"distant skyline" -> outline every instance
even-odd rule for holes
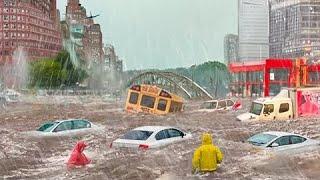
[[[157,68],[163,69],[181,67],[189,67],[194,64],[199,64],[211,60],[218,60],[223,62],[224,58],[224,48],[223,50],[224,36],[227,34],[237,34],[237,1],[233,0],[129,0],[80,0],[86,9],[88,14],[100,14],[100,17],[95,18],[95,22],[101,24],[104,43],[114,45],[118,56],[124,60],[124,64],[125,70]],[[65,7],[68,0],[58,0],[58,8],[60,9],[62,18],[65,16]]]

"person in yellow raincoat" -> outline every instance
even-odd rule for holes
[[[202,135],[202,144],[200,147],[195,150],[192,161],[193,173],[198,172],[214,172],[217,168],[217,164],[221,163],[223,159],[223,154],[217,146],[213,145],[212,140],[211,134],[207,134],[207,133]]]

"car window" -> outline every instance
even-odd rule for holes
[[[297,136],[291,136],[291,143],[294,144],[298,144],[303,142],[306,141],[306,138],[301,137]]]
[[[227,100],[227,106],[229,106],[229,107],[234,105],[234,102],[230,100]]]
[[[163,130],[159,132],[158,132],[155,137],[157,141],[158,140],[161,140],[169,138],[169,136],[167,130]]]
[[[54,129],[54,126],[58,123],[56,122],[50,122],[43,124],[39,129],[38,127],[37,131],[48,132],[52,130],[53,127]]]
[[[264,114],[267,114],[275,112],[274,111],[274,105],[272,104],[265,104],[264,107]]]
[[[137,104],[138,100],[139,94],[134,92],[131,92],[129,100],[130,105],[131,104]]]
[[[134,140],[146,140],[151,136],[153,132],[151,131],[150,131],[134,130],[132,131],[130,131],[127,133],[122,137],[119,139]]]
[[[154,108],[155,100],[155,98],[150,96],[144,95],[143,94],[140,105],[146,107],[150,108]]]
[[[275,142],[278,144],[279,144],[279,146],[289,145],[290,143],[290,137],[289,136],[286,136],[278,138]]]
[[[74,125],[74,129],[78,129],[89,128],[91,127],[91,124],[89,122],[82,120],[75,120],[73,121]]]
[[[167,100],[161,99],[160,98],[157,109],[161,111],[165,111],[167,106]]]
[[[65,121],[67,122],[63,122],[55,128],[54,132],[58,132],[63,131],[72,130],[73,128],[73,122],[71,121]]]
[[[225,108],[226,106],[226,101],[219,101],[218,104],[218,109]]]
[[[175,137],[180,137],[182,134],[182,132],[178,130],[174,129],[168,129],[168,133],[170,138]]]
[[[249,138],[248,141],[250,143],[257,146],[261,146],[269,143],[274,139],[277,137],[277,136],[269,134],[259,133],[261,134],[257,134]]]
[[[217,103],[218,102],[203,102],[205,103],[201,104],[200,109],[216,109]]]
[[[290,111],[289,110],[289,104],[287,103],[283,103],[285,104],[281,104],[279,109],[279,113],[282,113]]]

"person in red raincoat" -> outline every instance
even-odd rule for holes
[[[69,166],[67,167],[80,166],[84,166],[90,163],[90,161],[85,155],[83,152],[85,148],[87,145],[82,141],[81,141],[77,143],[72,152],[67,164]]]

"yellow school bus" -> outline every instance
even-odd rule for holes
[[[126,105],[125,109],[129,112],[141,112],[160,115],[164,115],[170,113],[179,112],[183,110],[183,107],[184,99],[172,93],[170,93],[156,86],[148,85],[142,84],[144,85],[134,85],[129,88],[126,103]]]

